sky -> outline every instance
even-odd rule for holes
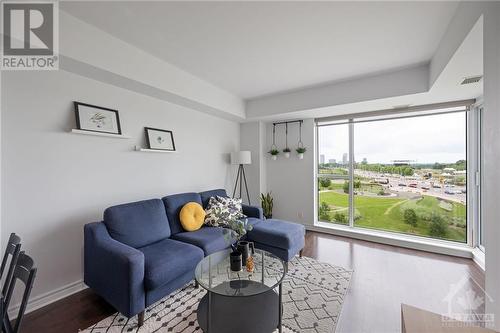
[[[411,160],[415,163],[453,163],[459,160],[466,159],[466,112],[456,113],[379,121],[354,124],[354,147],[355,161],[361,162],[365,157],[369,163],[390,163],[394,160]],[[319,155],[325,155],[325,163],[332,159],[342,162],[342,155],[349,152],[348,141],[348,124],[328,126],[319,128]]]

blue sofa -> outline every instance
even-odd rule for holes
[[[179,215],[180,209],[188,202],[197,202],[206,207],[211,196],[227,196],[226,191],[221,189],[197,193],[186,193],[167,196],[161,199],[153,199],[113,206],[105,210],[103,221],[86,224],[84,228],[84,281],[87,285],[124,315],[130,318],[137,314],[139,327],[143,324],[145,308],[192,281],[196,265],[207,255],[227,248],[231,245],[225,239],[221,228],[205,227],[193,232],[185,232],[180,224]],[[300,252],[304,245],[305,228],[301,225],[279,220],[263,220],[262,208],[243,205],[243,211],[254,228],[247,233],[247,239],[254,242],[256,247],[269,251],[287,262]]]

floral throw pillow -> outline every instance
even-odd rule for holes
[[[205,224],[209,226],[216,227],[227,227],[230,223],[239,220],[247,218],[242,212],[242,200],[237,198],[229,198],[217,196],[218,197],[211,197],[207,206],[205,210],[206,214],[205,220]]]

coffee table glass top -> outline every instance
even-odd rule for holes
[[[211,292],[225,296],[239,297],[244,296],[251,296],[263,293],[278,286],[285,276],[285,267],[284,263],[281,259],[266,251],[256,249],[253,256],[254,262],[254,268],[253,272],[248,272],[244,264],[242,270],[238,272],[232,271],[230,267],[230,249],[211,254],[198,263],[195,272],[195,277],[198,283],[204,288]]]

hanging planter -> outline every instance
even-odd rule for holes
[[[271,159],[273,160],[277,160],[277,157],[280,152],[279,151],[275,143],[275,129],[276,125],[274,123],[273,125],[273,143],[271,147],[271,149],[268,153],[271,155]]]
[[[301,120],[299,123],[299,139],[298,146],[296,149],[297,154],[299,159],[303,159],[304,158],[304,154],[306,151],[307,150],[306,147],[304,147],[301,136],[301,132],[302,122]]]
[[[304,153],[306,152],[306,148],[304,147],[298,147],[296,150],[299,159],[303,159],[304,157]]]
[[[290,156],[291,149],[288,147],[288,123],[285,123],[285,148],[283,150],[284,155],[287,160]]]

